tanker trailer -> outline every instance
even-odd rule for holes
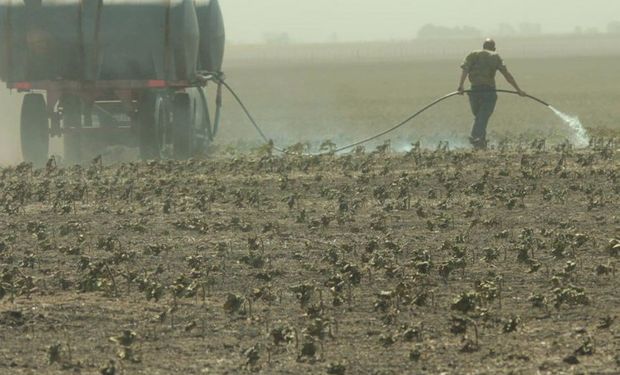
[[[40,165],[48,159],[50,137],[63,137],[65,159],[71,163],[81,161],[90,139],[106,145],[117,144],[138,147],[143,160],[162,157],[187,158],[204,150],[214,136],[207,103],[205,72],[216,75],[221,73],[225,38],[222,14],[217,0],[22,0],[0,0],[0,79],[6,82],[9,89],[24,93],[20,125],[21,143],[24,160]]]

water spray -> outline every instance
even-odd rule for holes
[[[452,97],[472,92],[471,90],[465,90],[462,92],[453,92],[437,99],[416,112],[404,120],[388,129],[372,136],[336,149],[330,152],[337,153],[348,150],[375,140],[396,130],[402,127],[429,109],[442,102]],[[589,143],[589,138],[585,129],[577,117],[571,116],[560,111],[541,99],[531,95],[527,94],[522,96],[532,100],[548,108],[557,116],[570,127],[574,134],[574,136],[572,140],[576,147],[586,147]],[[289,153],[285,149],[274,145],[272,140],[268,138],[238,95],[227,82],[221,80],[218,82],[228,90],[238,103],[262,139],[268,144],[272,145],[273,149],[282,153]],[[500,89],[496,89],[496,93],[502,93],[516,95],[521,95],[516,91]]]
[[[590,139],[588,135],[586,130],[581,123],[578,117],[569,115],[562,112],[552,106],[548,107],[566,124],[570,127],[574,134],[571,140],[577,148],[580,148],[588,146],[590,142]]]

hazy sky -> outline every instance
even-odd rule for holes
[[[497,29],[500,23],[510,23],[517,26],[521,23],[540,23],[545,33],[571,32],[578,25],[585,29],[595,27],[604,32],[610,21],[620,21],[620,0],[220,0],[227,27],[228,39],[234,42],[258,42],[263,40],[265,34],[287,32],[293,41],[308,42],[321,42],[329,40],[336,34],[340,41],[369,40],[412,39],[423,24],[431,23],[444,26],[457,26],[470,25],[489,33]]]

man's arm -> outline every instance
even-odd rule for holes
[[[462,72],[457,91],[461,96],[464,92],[464,84],[466,79],[468,75],[468,72],[464,69],[462,69]]]
[[[520,96],[524,96],[527,95],[519,86],[515,79],[512,75],[508,70],[507,68],[502,68],[504,69],[500,69],[500,71],[510,85],[513,86]]]

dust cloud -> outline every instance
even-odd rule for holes
[[[0,118],[0,166],[14,165],[22,161],[20,142],[19,125],[20,114],[22,95],[2,87],[0,90],[0,113],[2,114]]]

